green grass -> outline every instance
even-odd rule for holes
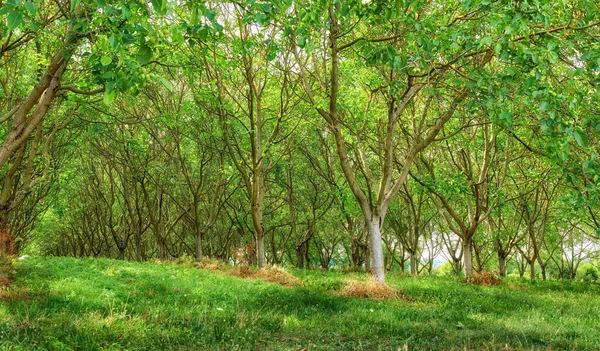
[[[367,275],[292,270],[304,283],[304,287],[288,288],[255,280],[247,280],[171,264],[139,263],[100,259],[49,258],[28,258],[17,264],[18,273],[13,291],[28,291],[31,300],[16,299],[0,302],[0,350],[301,350],[395,350],[407,348],[411,350],[513,350],[600,350],[600,285],[575,282],[536,282],[515,281],[498,287],[471,286],[449,278],[431,277],[413,278],[389,274],[389,283],[405,292],[413,301],[371,301],[336,296],[330,292],[339,289],[348,275],[354,279],[368,279]]]

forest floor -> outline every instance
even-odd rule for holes
[[[342,296],[348,280],[368,281],[367,274],[349,274],[289,269],[294,283],[287,286],[263,281],[256,273],[247,274],[251,279],[178,264],[125,262],[105,259],[30,258],[15,263],[16,273],[13,284],[0,290],[0,350],[361,350],[600,350],[600,284],[576,282],[534,282],[512,280],[490,287],[467,284],[451,278],[437,277],[411,277],[389,274],[387,282],[399,292],[396,297],[380,300]]]

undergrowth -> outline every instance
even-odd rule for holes
[[[0,350],[332,350],[600,350],[600,285],[596,283],[568,282],[531,282],[517,279],[504,280],[503,284],[492,286],[468,284],[444,277],[410,277],[388,273],[387,281],[392,295],[401,292],[401,297],[379,299],[370,294],[378,286],[371,286],[369,275],[362,273],[343,273],[286,269],[286,273],[301,282],[301,286],[283,286],[258,279],[240,278],[245,274],[255,277],[259,274],[252,268],[240,269],[237,275],[177,264],[138,263],[101,259],[49,258],[29,258],[14,264],[17,271],[9,291],[13,293],[27,291],[28,298],[11,298],[0,301]],[[351,298],[341,293],[347,291],[370,298]],[[280,270],[274,270],[270,275],[279,276]]]

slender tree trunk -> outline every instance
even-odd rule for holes
[[[402,255],[400,259],[399,258],[400,265],[400,269],[403,274],[406,270],[406,266],[405,268],[406,262],[406,260],[404,255],[405,251],[403,249],[402,251]]]
[[[195,260],[198,262],[202,260],[204,256],[202,245],[203,243],[203,234],[201,229],[197,227],[196,232],[195,255]],[[198,227],[197,223],[196,226]]]
[[[265,254],[264,235],[262,225],[258,227],[255,226],[255,233],[256,249],[256,253],[257,265],[259,269],[264,267],[265,263]],[[262,214],[261,212],[261,216],[262,218]],[[262,219],[261,222],[262,224]]]
[[[452,264],[454,273],[458,276],[459,276],[462,270],[460,259],[453,259],[453,260]]]
[[[295,251],[296,251],[297,264],[297,268],[302,269],[304,268],[304,256],[302,250],[302,244],[297,246]]]
[[[141,233],[137,233],[134,239],[135,240],[136,254],[136,261],[140,262],[143,260],[142,249],[141,237]]]
[[[311,268],[309,252],[309,247],[310,241],[307,241],[305,245],[304,252],[304,265],[306,269],[310,269]]]
[[[540,265],[542,280],[546,280],[547,276],[546,278],[546,265],[544,264],[545,265],[540,264]]]

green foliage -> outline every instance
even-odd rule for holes
[[[581,280],[585,282],[598,282],[600,278],[600,274],[599,270],[597,266],[591,263],[583,263],[579,268],[577,274],[577,279]]]

